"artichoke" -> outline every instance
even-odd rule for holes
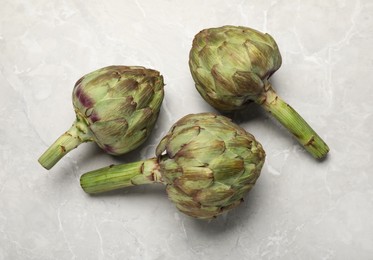
[[[286,127],[305,148],[309,152],[316,158],[322,158],[328,153],[329,149],[327,145],[296,111],[276,94],[268,80],[274,72],[280,68],[282,60],[277,44],[269,34],[265,34],[250,28],[237,26],[225,26],[218,28],[212,28],[203,30],[196,35],[190,52],[189,63],[191,73],[198,91],[209,104],[218,110],[228,112],[244,108],[250,103],[254,102],[260,105]]]
[[[203,219],[210,219],[232,209],[241,203],[245,194],[252,188],[260,174],[265,158],[265,153],[260,143],[250,134],[232,122],[226,117],[209,113],[187,115],[174,124],[168,133],[161,141],[156,149],[156,157],[143,161],[107,167],[86,173],[81,176],[80,183],[86,193],[98,193],[141,184],[160,183],[165,184],[169,199],[174,202],[179,210],[192,217]]]
[[[82,143],[91,141],[95,142],[106,152],[113,155],[120,155],[128,152],[136,148],[146,140],[153,128],[158,116],[164,95],[164,88],[163,78],[158,71],[138,66],[108,66],[89,73],[78,80],[75,85],[72,98],[76,115],[76,119],[71,128],[56,140],[39,159],[40,164],[47,169],[52,168],[62,157]]]

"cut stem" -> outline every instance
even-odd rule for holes
[[[325,142],[321,138],[294,109],[279,97],[272,88],[269,82],[267,88],[265,93],[266,93],[264,101],[258,101],[261,105],[279,121],[283,126],[287,128],[304,147],[314,158],[320,159],[324,157],[329,152],[329,148]]]
[[[91,194],[105,192],[123,188],[138,185],[155,183],[156,182],[162,182],[160,177],[159,166],[156,157],[148,160],[118,165],[114,165],[106,167],[83,174],[80,179],[80,184],[85,192]]]
[[[45,168],[49,170],[63,157],[69,152],[74,149],[82,143],[84,142],[93,141],[89,134],[86,125],[77,118],[69,130],[59,137],[41,156],[38,160],[41,165]]]

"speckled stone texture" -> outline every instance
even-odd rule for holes
[[[270,1],[212,0],[171,1],[167,0],[90,1],[4,0],[0,5],[0,259],[163,259],[371,259],[373,255],[373,156],[373,87],[373,2],[366,0],[307,0],[303,1],[277,0]],[[270,79],[278,94],[301,114],[328,144],[331,150],[326,160],[318,163],[276,122],[257,106],[231,114],[232,118],[260,141],[267,153],[266,162],[256,185],[239,207],[230,213],[209,222],[196,220],[180,213],[168,199],[163,185],[136,187],[99,196],[87,196],[78,185],[81,173],[112,164],[123,163],[154,156],[155,147],[173,123],[186,114],[214,111],[200,96],[196,90],[188,67],[188,57],[193,37],[202,28],[222,26],[227,24],[248,26],[271,34],[278,44],[283,58],[283,65]],[[49,173],[38,164],[37,159],[58,136],[70,127],[74,117],[71,97],[74,84],[83,74],[111,64],[138,65],[159,70],[165,78],[165,98],[157,125],[146,143],[126,156],[115,157],[105,154],[94,143],[84,144],[67,155]]]

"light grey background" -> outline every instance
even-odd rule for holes
[[[304,1],[276,0],[270,1],[194,0],[184,1],[158,0],[99,1],[1,0],[0,6],[0,259],[279,259],[373,259],[373,140],[373,90],[373,2],[368,0],[310,0]],[[269,33],[276,39],[283,57],[283,65],[271,80],[279,94],[301,114],[332,148],[327,160],[319,162],[310,157],[280,125],[255,106],[234,115],[233,119],[259,139],[267,153],[266,163],[257,184],[240,207],[227,215],[210,222],[198,221],[179,213],[167,197],[163,186],[135,187],[101,196],[90,197],[80,189],[79,178],[82,173],[114,163],[128,162],[153,156],[156,145],[174,122],[186,114],[215,110],[204,102],[195,89],[188,67],[188,54],[194,34],[203,28],[220,26],[227,24],[249,26]],[[93,144],[84,144],[64,158],[49,173],[37,163],[38,157],[57,137],[70,127],[74,118],[71,95],[75,81],[88,72],[110,64],[141,65],[159,70],[165,76],[166,94],[158,124],[147,143],[126,156],[115,158],[105,154]]]

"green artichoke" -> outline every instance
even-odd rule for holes
[[[111,166],[83,174],[80,180],[81,185],[86,193],[98,193],[135,185],[154,183],[162,183],[166,185],[166,189],[170,200],[174,202],[179,210],[188,215],[202,219],[209,219],[217,216],[235,207],[241,203],[245,194],[252,188],[260,174],[265,158],[265,153],[260,143],[256,141],[254,137],[225,117],[209,113],[187,115],[174,124],[168,133],[161,141],[156,149],[156,157],[146,160],[133,163]]]
[[[62,157],[82,143],[91,141],[95,142],[106,152],[113,155],[120,155],[128,152],[136,148],[146,140],[153,128],[158,116],[164,95],[164,88],[163,78],[158,71],[138,66],[108,66],[92,72],[84,76],[76,82],[73,92],[73,104],[76,115],[76,119],[71,128],[56,140],[39,159],[40,164],[47,169],[52,168]]]
[[[195,36],[190,53],[189,67],[197,89],[204,99],[212,106],[218,110],[228,112],[244,108],[250,103],[254,102],[260,105],[269,112],[286,127],[305,148],[309,152],[316,158],[322,158],[328,153],[329,149],[325,143],[297,112],[277,95],[268,80],[274,72],[280,68],[282,60],[277,44],[271,36],[247,27],[231,26],[225,26],[218,28],[204,29]]]

